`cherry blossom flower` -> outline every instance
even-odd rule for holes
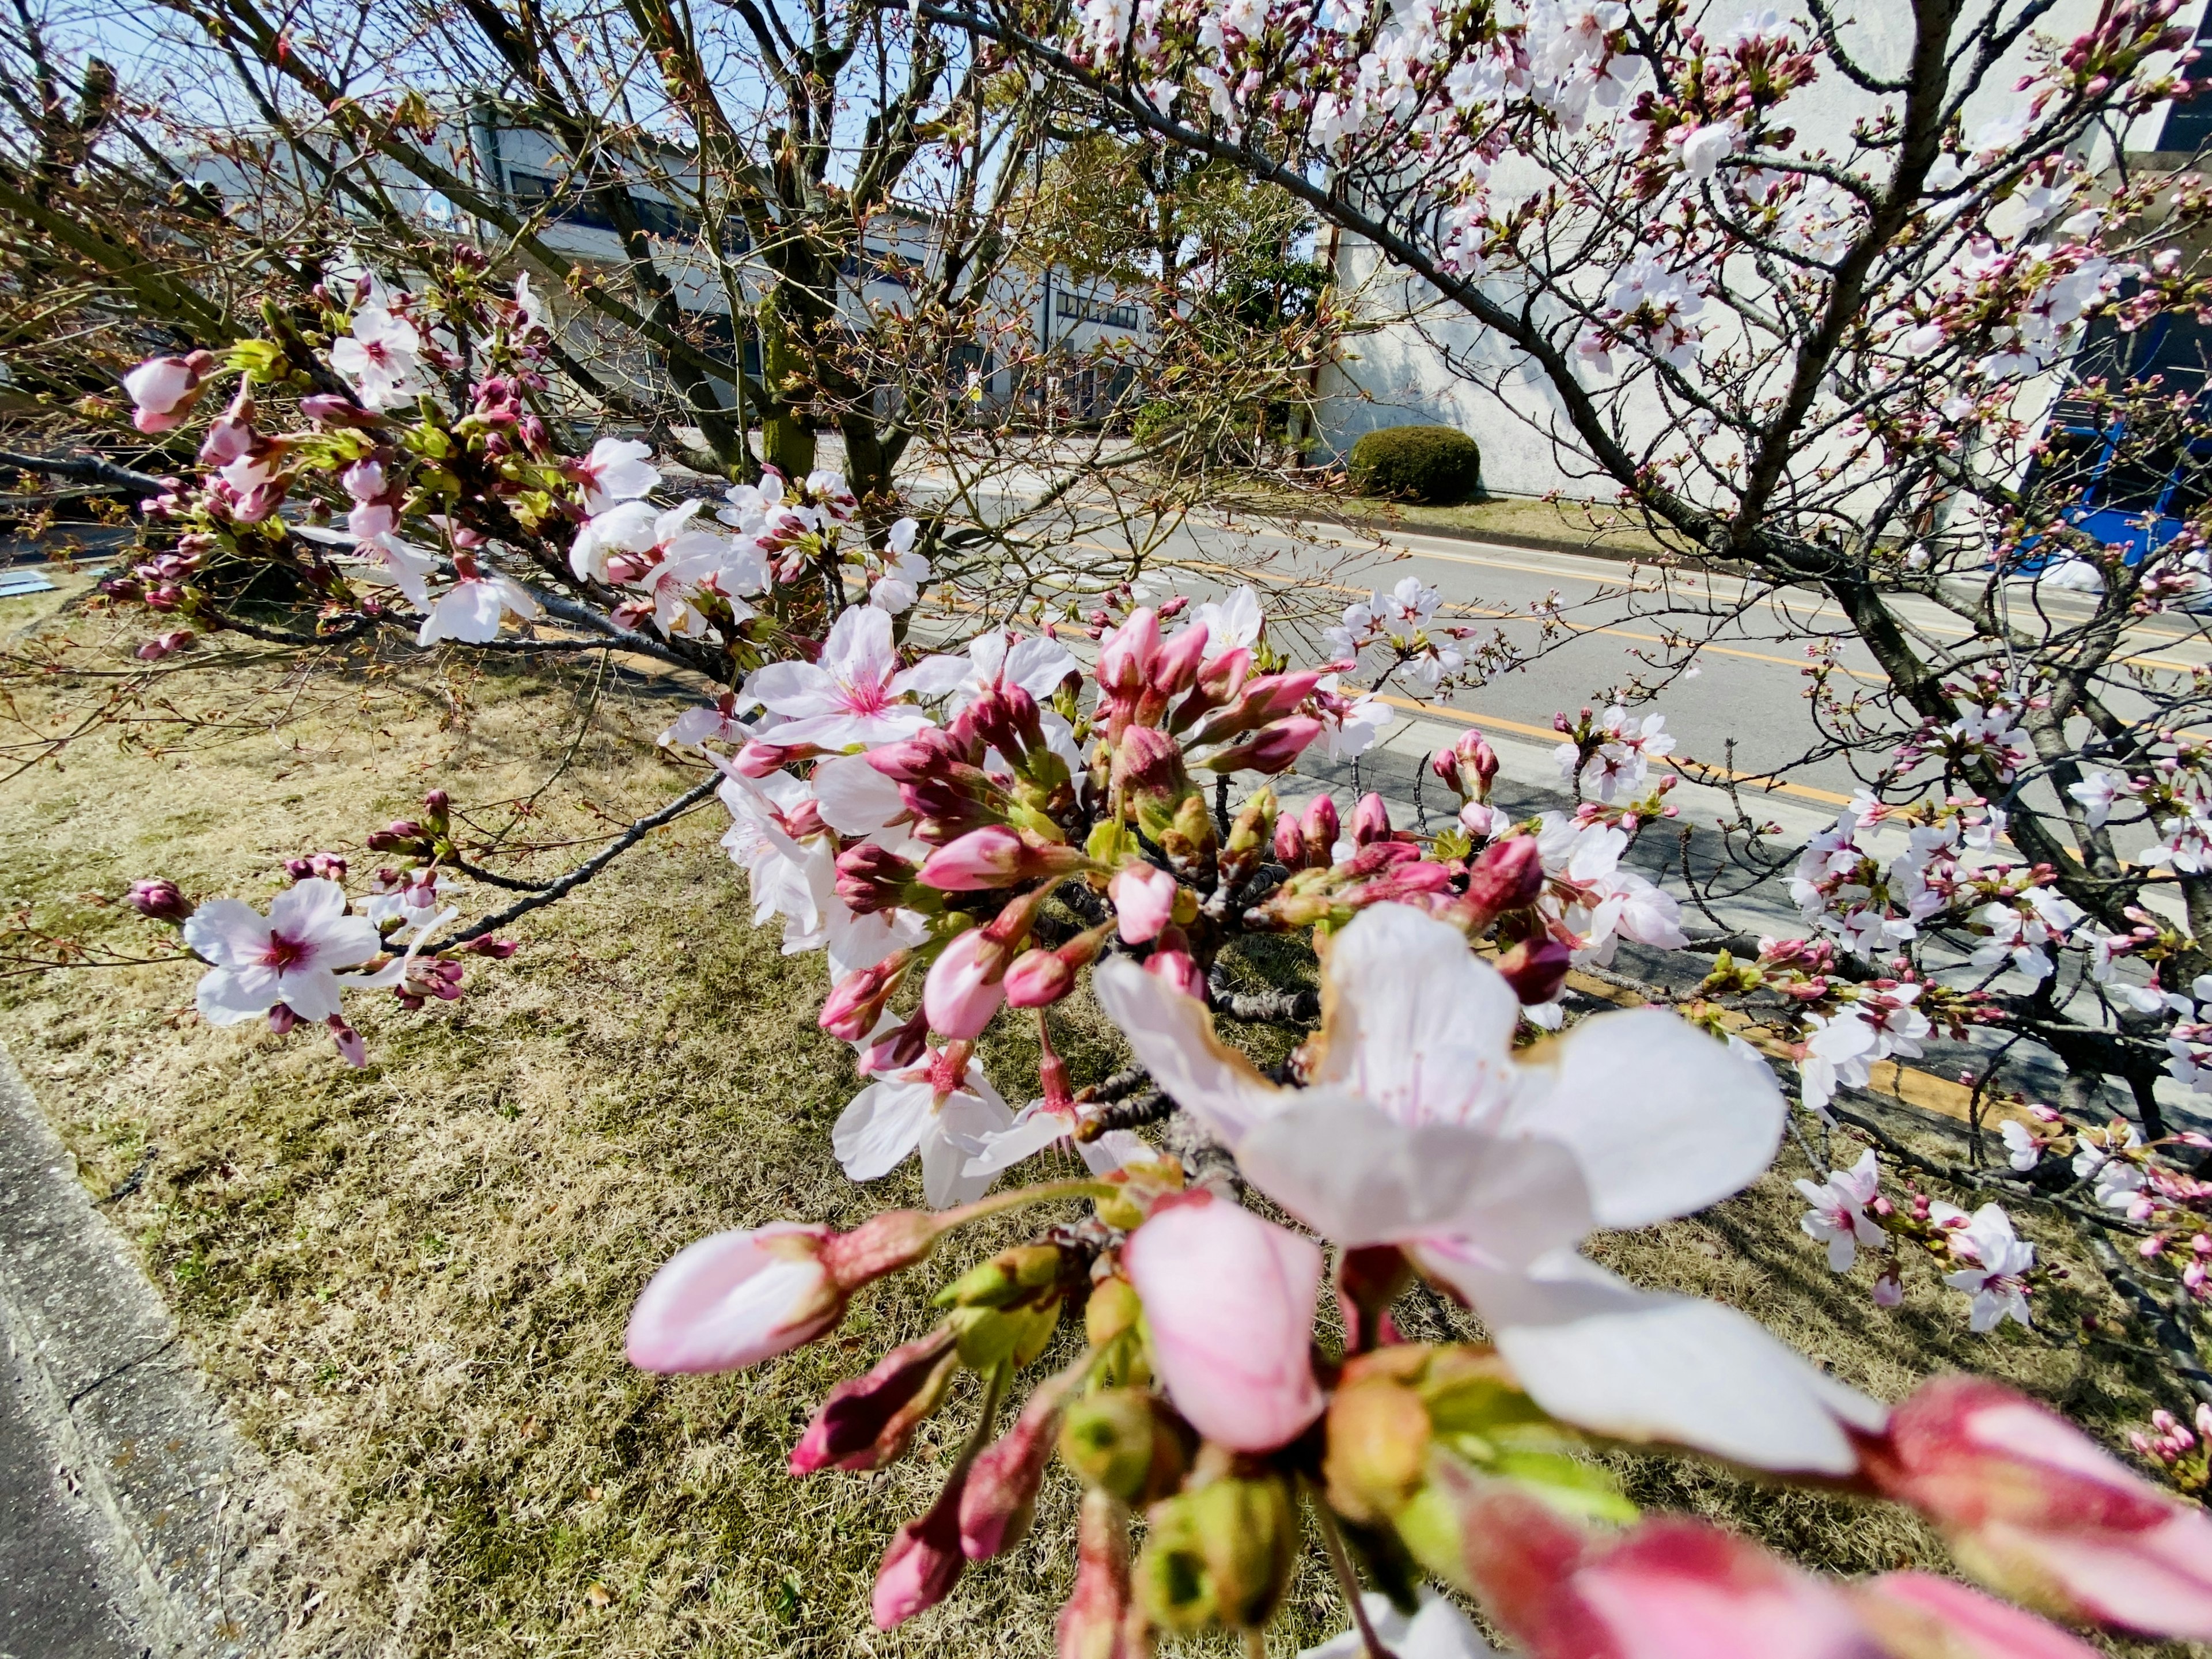
[[[927,558],[914,550],[919,524],[913,518],[902,518],[894,523],[886,535],[882,574],[870,586],[869,605],[896,616],[915,605],[929,578],[931,568]]]
[[[1330,673],[1315,684],[1313,700],[1321,726],[1316,743],[1322,756],[1331,760],[1352,759],[1371,749],[1392,719],[1390,708],[1372,693],[1342,688],[1339,673]]]
[[[2040,1160],[2043,1149],[2042,1143],[2028,1127],[2016,1119],[2008,1118],[2000,1124],[2000,1134],[2008,1150],[2008,1162],[2014,1170],[2024,1172],[2033,1169]]]
[[[1311,1335],[1323,1263],[1319,1247],[1216,1194],[1203,1193],[1156,1211],[1122,1247],[1123,1267],[1143,1303],[1156,1369],[1177,1410],[1206,1438],[1237,1451],[1265,1451],[1287,1443],[1320,1415],[1326,1403],[1311,1372]]]
[[[972,1058],[965,1058],[967,1045],[957,1043],[945,1048],[927,1050],[919,1063],[879,1077],[854,1097],[837,1120],[832,1133],[833,1149],[848,1178],[864,1182],[880,1178],[917,1153],[922,1164],[925,1197],[931,1208],[942,1209],[980,1197],[990,1186],[994,1172],[969,1173],[968,1163],[984,1150],[984,1136],[1010,1127],[1013,1115]]]
[[[1990,1202],[1974,1212],[1967,1226],[1952,1234],[1949,1243],[1954,1257],[1968,1265],[1943,1276],[1946,1285],[1971,1296],[1970,1328],[1977,1334],[1990,1332],[2008,1317],[2025,1326],[2031,1324],[2026,1275],[2034,1263],[2034,1246],[2017,1238],[2009,1218],[2000,1206]]]
[[[909,736],[933,723],[927,714],[903,698],[940,696],[959,684],[970,671],[968,659],[945,656],[927,657],[910,669],[899,670],[890,616],[872,606],[854,606],[840,615],[817,663],[775,662],[753,672],[745,691],[787,721],[776,728],[776,742],[786,744],[809,744],[827,749],[881,745]]]
[[[1255,590],[1248,585],[1238,588],[1224,600],[1202,602],[1193,611],[1193,624],[1206,629],[1210,651],[1217,653],[1252,647],[1258,642],[1265,630],[1265,617]]]
[[[1878,1425],[1881,1407],[1831,1382],[1741,1314],[1717,1304],[1639,1291],[1581,1257],[1574,1248],[1594,1226],[1637,1226],[1694,1212],[1735,1191],[1766,1167],[1781,1133],[1784,1109],[1770,1077],[1673,1016],[1649,1009],[1589,1018],[1532,1065],[1512,1057],[1519,1000],[1497,971],[1473,956],[1461,931],[1411,908],[1385,903],[1366,908],[1335,938],[1325,968],[1324,1024],[1308,1090],[1277,1089],[1216,1040],[1204,1006],[1124,959],[1104,961],[1093,975],[1096,993],[1158,1084],[1229,1145],[1251,1182],[1338,1244],[1398,1243],[1473,1304],[1528,1391],[1553,1416],[1628,1439],[1672,1439],[1756,1466],[1845,1471],[1856,1458],[1844,1425]]]
[[[527,271],[517,275],[513,289],[514,301],[520,321],[526,329],[550,331],[550,319],[544,301],[536,295]]]
[[[429,388],[419,360],[423,343],[419,331],[410,319],[377,305],[368,305],[355,313],[349,333],[333,342],[330,353],[332,366],[355,385],[363,405],[382,411],[410,402]]]
[[[642,441],[601,437],[586,457],[572,465],[571,470],[585,487],[585,508],[593,518],[607,511],[619,502],[645,496],[660,483],[661,474],[651,463],[652,447]]]
[[[1800,1066],[1801,1097],[1806,1107],[1824,1115],[1838,1087],[1868,1087],[1873,1064],[1893,1056],[1917,1057],[1922,1054],[1918,1041],[1933,1031],[1929,1021],[1914,1005],[1923,988],[1917,984],[1900,984],[1884,993],[1866,992],[1830,1017],[1809,1012],[1804,1017],[1810,1033]]]
[[[398,978],[342,973],[380,954],[385,947],[375,924],[364,916],[348,915],[345,890],[336,881],[313,877],[276,895],[265,918],[240,899],[220,898],[203,902],[182,925],[186,945],[213,966],[197,988],[196,1002],[200,1014],[212,1024],[228,1026],[268,1013],[281,1004],[302,1021],[321,1021],[340,1015],[342,988],[371,988]]]
[[[378,565],[416,609],[428,611],[430,605],[428,581],[439,573],[440,561],[435,554],[388,534],[362,542],[356,550],[361,556]]]
[[[2107,1208],[2123,1212],[2129,1210],[2146,1182],[2143,1168],[2124,1155],[2142,1145],[2142,1133],[2132,1125],[2117,1122],[2110,1129],[2088,1131],[2081,1135],[2070,1166],[2076,1179],[2090,1181],[2096,1202]]]
[[[1802,1229],[1810,1237],[1826,1244],[1828,1266],[1836,1273],[1846,1273],[1854,1266],[1857,1244],[1877,1247],[1886,1242],[1887,1233],[1866,1211],[1879,1190],[1880,1170],[1875,1152],[1869,1147],[1850,1170],[1833,1170],[1820,1185],[1802,1177],[1795,1182],[1796,1189],[1814,1206],[1801,1219]]]
[[[526,622],[541,614],[538,602],[520,584],[500,574],[479,574],[471,562],[453,586],[434,601],[416,635],[418,646],[427,646],[442,639],[483,644],[498,637],[503,617],[510,612]]]
[[[1386,1650],[1398,1659],[1498,1659],[1494,1650],[1481,1640],[1467,1615],[1454,1603],[1424,1586],[1417,1612],[1410,1616],[1399,1613],[1387,1597],[1372,1592],[1364,1593],[1360,1600],[1369,1626]],[[1356,1627],[1331,1640],[1301,1651],[1297,1659],[1364,1659],[1368,1652],[1364,1634]]]
[[[1054,1146],[1068,1143],[1092,1174],[1106,1174],[1131,1164],[1151,1160],[1158,1155],[1141,1137],[1128,1130],[1111,1130],[1092,1140],[1076,1139],[1077,1117],[1073,1107],[1059,1107],[1040,1098],[1023,1108],[1006,1127],[981,1136],[981,1150],[964,1165],[963,1173],[969,1176],[993,1176]]]

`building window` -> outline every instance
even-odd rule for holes
[[[1056,297],[1056,312],[1060,317],[1080,322],[1094,321],[1108,327],[1134,331],[1139,322],[1139,309],[1133,303],[1110,301],[1092,296],[1074,294],[1063,290]]]
[[[2212,138],[2212,88],[2207,88],[2195,96],[2174,102],[2166,118],[2157,146],[2159,151],[2197,153]],[[2201,56],[2185,70],[2185,80],[2191,88],[2199,88],[2212,76],[2212,4],[2209,4],[2200,22],[2194,43]]]

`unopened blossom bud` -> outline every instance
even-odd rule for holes
[[[836,861],[836,891],[841,901],[856,915],[871,915],[896,908],[907,902],[908,889],[920,873],[914,864],[874,842],[861,842],[841,853]]]
[[[519,943],[512,940],[502,940],[489,935],[483,935],[466,942],[458,948],[469,952],[500,960],[511,958],[519,949]]]
[[[1203,623],[1191,625],[1166,641],[1157,653],[1148,672],[1148,685],[1152,696],[1164,700],[1181,696],[1196,685],[1209,632]]]
[[[861,1073],[872,1076],[914,1066],[926,1051],[930,1026],[926,1007],[917,1008],[906,1024],[890,1031],[860,1052],[855,1062]]]
[[[902,950],[874,966],[854,970],[840,980],[825,1001],[817,1020],[820,1028],[836,1038],[849,1042],[861,1041],[876,1027],[886,1002],[903,981],[912,952]]]
[[[1310,696],[1323,674],[1319,671],[1299,671],[1264,676],[1247,682],[1231,702],[1202,718],[1191,731],[1190,741],[1200,744],[1221,742],[1293,714]]]
[[[138,913],[149,919],[179,923],[192,914],[194,907],[174,882],[164,878],[135,880],[129,892],[128,901]]]
[[[1085,1376],[1081,1364],[1042,1382],[1033,1393],[1011,1430],[978,1455],[971,1468],[960,1507],[960,1535],[963,1553],[970,1561],[991,1559],[1019,1544],[1029,1533],[1043,1474],[1055,1445],[1061,1413]]]
[[[895,1348],[866,1373],[839,1383],[824,1401],[789,1456],[790,1473],[798,1476],[831,1468],[863,1471],[884,1467],[902,1455],[917,1426],[938,1408],[958,1365],[952,1332],[942,1326],[925,1337]]]
[[[1323,1467],[1330,1506],[1351,1520],[1371,1525],[1385,1524],[1411,1502],[1425,1481],[1433,1430],[1428,1407],[1404,1373],[1422,1361],[1422,1350],[1399,1346],[1351,1361],[1330,1401],[1327,1420],[1328,1447]]]
[[[1004,975],[1011,957],[1006,945],[990,936],[989,929],[971,928],[956,936],[939,953],[925,980],[923,1006],[932,1029],[950,1039],[969,1039],[981,1034],[1005,997]]]
[[[1559,997],[1571,963],[1571,953],[1566,945],[1547,935],[1538,935],[1518,942],[1499,957],[1496,967],[1524,1006],[1534,1006],[1553,1002]]]
[[[889,1630],[943,1601],[954,1586],[966,1562],[960,1541],[960,1510],[968,1468],[963,1464],[955,1468],[937,1500],[924,1516],[901,1527],[885,1552],[872,1593],[872,1618],[878,1629]]]
[[[1005,980],[1006,998],[1010,1006],[1024,1009],[1048,1006],[1068,994],[1075,985],[1076,971],[1054,951],[1033,947],[1017,957],[1007,971]]]
[[[1117,799],[1127,804],[1137,804],[1141,817],[1149,805],[1163,824],[1190,787],[1180,750],[1173,738],[1151,727],[1133,726],[1124,731],[1115,745],[1111,765],[1111,784]]]
[[[1853,1609],[1889,1659],[2094,1659],[2099,1650],[2028,1613],[1946,1577],[1927,1572],[1901,1571],[1884,1574],[1846,1587]]]
[[[1340,822],[1332,797],[1324,794],[1310,802],[1301,817],[1300,827],[1307,850],[1309,866],[1323,868],[1334,860],[1334,849],[1340,836]]]
[[[1471,866],[1467,897],[1474,908],[1492,915],[1531,906],[1542,891],[1545,876],[1540,851],[1534,836],[1516,835],[1487,846]]]
[[[1123,624],[1103,641],[1093,674],[1101,689],[1109,696],[1132,701],[1146,688],[1160,645],[1160,630],[1158,612],[1145,607],[1132,613]]]
[[[1917,1508],[1942,1530],[1959,1565],[1998,1591],[2057,1617],[2091,1620],[2154,1637],[2194,1640],[2212,1639],[2212,1514],[2149,1485],[2055,1413],[1999,1384],[1971,1376],[1950,1376],[1927,1382],[1893,1412],[1885,1436],[1863,1443],[1863,1468],[1881,1494]]]
[[[133,424],[139,432],[150,434],[170,430],[180,425],[204,387],[207,376],[216,365],[212,355],[202,349],[183,356],[169,356],[153,358],[139,364],[123,378],[123,386],[134,404]]]
[[[976,751],[994,748],[1015,767],[1024,767],[1032,755],[1047,748],[1041,712],[1032,695],[1018,685],[998,684],[988,687],[956,719],[954,738],[969,742]]]
[[[1189,1464],[1192,1446],[1187,1430],[1180,1429],[1161,1409],[1155,1395],[1143,1389],[1112,1387],[1084,1395],[1067,1406],[1058,1438],[1059,1451],[1073,1472],[1087,1486],[1128,1503],[1141,1504],[1177,1489]]]
[[[1203,769],[1221,773],[1250,771],[1272,776],[1286,770],[1322,734],[1322,722],[1309,716],[1293,716],[1274,721],[1206,757],[1201,763]]]
[[[1304,867],[1306,861],[1306,848],[1298,818],[1285,811],[1275,821],[1273,842],[1273,849],[1276,861],[1294,871]]]
[[[1170,1629],[1191,1632],[1218,1626],[1241,1630],[1261,1628],[1273,1616],[1289,1583],[1299,1540],[1297,1519],[1285,1478],[1272,1471],[1250,1476],[1228,1473],[1155,1505],[1149,1516],[1150,1532],[1135,1574],[1139,1595],[1153,1621]]]
[[[242,380],[230,406],[211,423],[197,457],[202,465],[218,468],[228,465],[246,453],[253,441],[252,422],[255,412],[249,381]]]
[[[338,394],[317,393],[301,398],[300,411],[307,418],[320,424],[351,427],[366,427],[381,424],[385,417],[380,414],[366,410],[349,398]]]
[[[641,1296],[632,1313],[626,1338],[628,1357],[639,1368],[664,1373],[734,1370],[802,1345],[831,1328],[842,1315],[845,1297],[820,1257],[829,1229],[776,1222],[761,1229],[720,1233],[695,1242],[662,1267]]]
[[[1144,963],[1145,971],[1165,981],[1183,995],[1203,1000],[1206,992],[1205,977],[1190,951],[1188,939],[1179,927],[1170,925],[1158,934],[1154,949]]]
[[[1171,873],[1147,862],[1139,861],[1126,866],[1111,879],[1107,893],[1115,909],[1118,933],[1125,944],[1138,945],[1152,941],[1170,921],[1179,885]]]
[[[1318,1247],[1224,1199],[1202,1198],[1155,1212],[1129,1238],[1123,1250],[1123,1268],[1143,1301],[1158,1372],[1177,1410],[1208,1438],[1237,1451],[1267,1451],[1292,1439],[1319,1415],[1325,1403],[1311,1373],[1310,1336],[1323,1265]]]
[[[1480,732],[1470,730],[1462,735],[1450,750],[1439,752],[1431,764],[1435,775],[1466,802],[1486,802],[1500,763],[1495,751]]]
[[[821,751],[812,744],[781,745],[763,738],[752,738],[744,743],[732,764],[736,771],[747,777],[757,779],[765,777],[792,763],[809,758]]]
[[[424,833],[422,824],[413,820],[397,820],[389,824],[384,830],[371,832],[366,839],[367,846],[374,851],[407,850],[422,840]]]
[[[1351,837],[1356,846],[1363,847],[1389,836],[1391,830],[1387,807],[1380,793],[1370,792],[1361,797],[1356,805],[1351,825]]]
[[[1055,1659],[1145,1659],[1150,1650],[1133,1611],[1127,1510],[1121,1501],[1104,1491],[1094,1489],[1085,1492],[1079,1516],[1078,1567],[1074,1586],[1057,1620]]]
[[[977,891],[1057,878],[1085,867],[1089,861],[1081,849],[1045,840],[1034,831],[988,824],[966,833],[930,854],[921,868],[918,879],[924,884],[945,891]]]

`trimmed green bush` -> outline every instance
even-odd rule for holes
[[[1362,495],[1389,497],[1432,504],[1460,502],[1474,491],[1479,481],[1480,456],[1475,441],[1455,428],[1440,426],[1407,425],[1373,430],[1358,439],[1350,453],[1349,473],[1353,487]]]

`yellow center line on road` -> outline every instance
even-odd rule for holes
[[[1684,756],[1678,761],[1671,757],[1660,757],[1663,763],[1693,783],[1707,783],[1711,776],[1755,787],[1759,793],[1782,793],[1836,805],[1849,805],[1854,797],[1764,775],[1743,773]],[[1495,715],[1428,703],[1382,693],[1378,699],[1388,706],[1421,715],[1476,727],[1487,727],[1547,740],[1557,744],[1564,739],[1555,728],[1534,726]]]

